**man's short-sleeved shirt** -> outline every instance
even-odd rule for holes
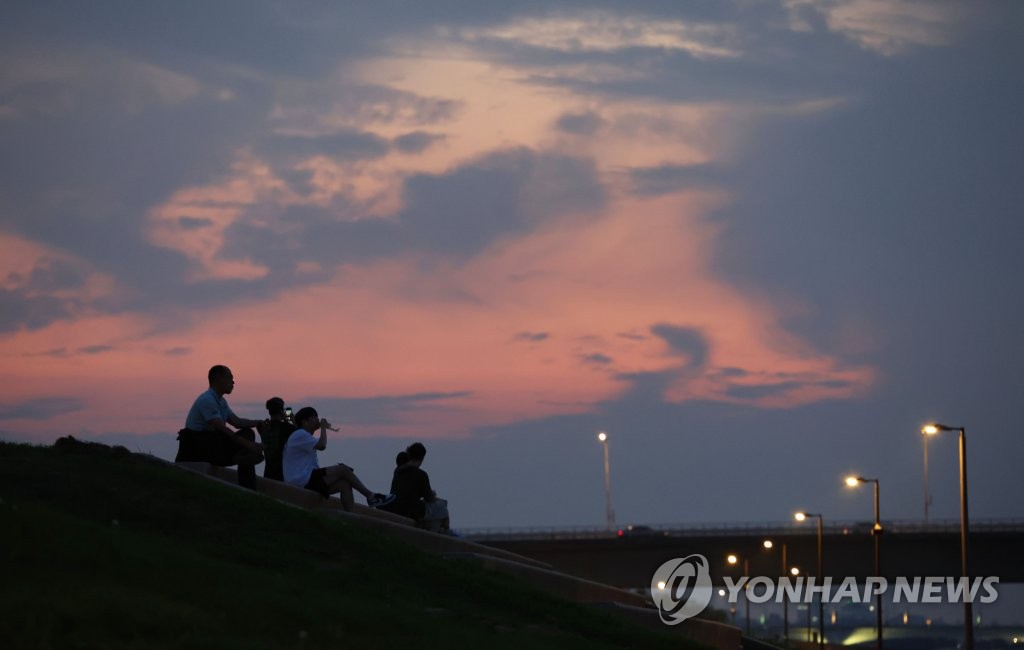
[[[207,423],[211,420],[218,419],[227,423],[230,417],[235,415],[224,397],[218,394],[211,388],[197,397],[188,414],[184,428],[196,431],[212,431],[212,427]]]
[[[283,474],[285,482],[300,487],[305,487],[308,482],[313,471],[319,468],[316,450],[317,439],[309,432],[304,429],[300,428],[291,433],[284,448],[283,457]]]

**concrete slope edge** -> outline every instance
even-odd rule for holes
[[[411,525],[411,520],[362,506],[354,512],[347,512],[339,508],[323,507],[323,499],[311,491],[278,483],[282,488],[266,492],[256,492],[257,495],[272,498],[279,502],[336,517],[355,525],[374,529],[393,538],[399,539],[430,553],[469,552],[491,556],[539,568],[550,568],[549,564],[505,550],[486,546],[468,540],[431,532]],[[235,471],[224,468],[216,468],[206,463],[192,463],[174,463],[178,468],[202,477],[252,494],[252,492],[238,486]]]

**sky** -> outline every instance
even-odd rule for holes
[[[880,479],[883,520],[924,517],[923,424],[935,420],[967,429],[971,518],[1024,518],[1024,438],[1015,404],[1024,394],[1024,300],[1021,295],[1024,187],[1024,4],[1017,2],[738,0],[731,2],[276,2],[43,2],[5,2],[0,30],[0,439],[48,444],[63,434],[174,458],[177,433],[212,364],[230,365],[238,382],[228,401],[242,417],[265,417],[264,400],[277,394],[295,409],[311,404],[338,426],[320,462],[347,462],[375,490],[387,488],[396,451],[419,439],[429,447],[425,466],[458,527],[604,525],[603,450],[595,434],[608,432],[613,506],[618,524],[785,521],[798,509],[824,513],[827,522],[871,519],[871,495],[842,485],[849,472]],[[931,518],[959,516],[956,435],[928,441]]]

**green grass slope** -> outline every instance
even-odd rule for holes
[[[682,638],[650,631],[601,611],[552,598],[515,579],[485,572],[467,563],[435,557],[367,530],[195,477],[153,459],[98,445],[71,443],[42,448],[0,442],[0,648],[360,648],[520,648],[687,647]]]

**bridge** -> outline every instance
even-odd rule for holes
[[[732,553],[748,561],[749,576],[779,576],[782,570],[781,547],[786,544],[788,566],[798,566],[802,576],[817,576],[817,543],[816,524],[781,523],[707,524],[663,525],[613,531],[595,527],[495,529],[468,529],[462,532],[470,539],[550,563],[555,569],[604,583],[627,588],[647,587],[656,568],[669,559],[699,553],[708,558],[712,567],[712,579],[722,585],[724,576],[738,577],[742,571],[727,565],[725,558]],[[882,576],[891,582],[899,577],[960,576],[960,525],[958,520],[935,521],[884,521],[881,542]],[[1001,583],[1024,582],[1024,520],[1005,519],[1001,520],[973,520],[970,525],[969,556],[971,576],[998,576]],[[848,522],[826,523],[823,532],[824,574],[838,581],[850,575],[862,579],[874,575],[874,545],[870,522]],[[772,539],[773,549],[763,547],[764,539]]]

